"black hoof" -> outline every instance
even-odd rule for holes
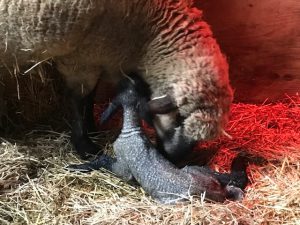
[[[65,169],[71,172],[76,172],[87,173],[92,171],[93,169],[88,166],[90,165],[86,164],[72,164],[70,165],[65,167]]]
[[[87,157],[86,153],[87,154],[91,154],[94,155],[102,153],[102,152],[95,143],[92,142],[89,138],[90,137],[84,137],[80,138],[76,138],[78,139],[72,138],[72,142],[75,150],[80,156],[81,158],[86,159]]]
[[[72,172],[80,172],[85,173],[90,172],[94,170],[99,170],[100,168],[104,168],[108,170],[111,170],[112,168],[112,164],[116,162],[116,159],[110,157],[110,156],[104,155],[102,155],[93,160],[92,161],[81,164],[72,164],[64,168]]]

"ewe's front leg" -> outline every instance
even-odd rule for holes
[[[95,90],[101,72],[101,68],[87,65],[82,65],[77,61],[78,55],[75,54],[74,56],[59,58],[55,59],[57,67],[63,76],[66,82],[67,86],[69,90],[69,94],[72,107],[72,126],[71,141],[76,151],[82,158],[87,158],[85,153],[96,154],[99,152],[98,147],[94,144],[88,136],[89,129],[94,129],[95,122],[93,116],[93,109]]]
[[[74,94],[71,94],[72,114],[72,122],[71,141],[76,151],[80,156],[84,158],[86,156],[85,153],[96,154],[100,151],[98,148],[91,140],[88,135],[88,131],[95,131],[95,122],[93,117],[94,93],[96,91],[92,91],[90,94],[84,97],[79,97]]]

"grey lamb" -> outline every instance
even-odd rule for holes
[[[104,113],[102,120],[106,120],[110,117],[116,106],[123,106],[123,127],[121,132],[113,146],[116,158],[103,155],[94,161],[83,164],[75,165],[71,165],[66,168],[72,171],[88,171],[102,167],[112,171],[113,173],[127,181],[136,180],[150,196],[162,203],[172,203],[184,199],[188,199],[194,195],[200,195],[205,193],[205,198],[215,201],[224,201],[225,199],[240,200],[243,196],[243,192],[241,188],[245,187],[247,180],[247,175],[242,170],[239,177],[232,174],[223,174],[215,172],[205,167],[187,166],[181,169],[178,168],[162,156],[142,131],[140,126],[139,109],[143,96],[141,95],[145,90],[142,82],[137,77],[131,78],[121,81],[118,95]]]
[[[40,63],[48,59],[52,59],[69,87],[72,99],[74,120],[72,126],[72,141],[77,151],[83,156],[85,152],[94,153],[99,151],[87,135],[87,121],[92,121],[93,97],[94,90],[99,80],[109,80],[116,83],[121,79],[121,72],[128,74],[132,72],[138,72],[151,87],[151,98],[157,99],[161,96],[165,96],[177,107],[171,113],[156,115],[153,119],[153,123],[160,139],[162,148],[169,160],[176,161],[186,154],[196,141],[212,139],[221,133],[228,116],[229,109],[232,98],[232,90],[229,84],[228,73],[228,65],[207,23],[203,20],[201,11],[193,6],[193,0],[34,0],[0,0],[0,60],[3,67],[7,68],[15,66],[19,68],[23,65]]]

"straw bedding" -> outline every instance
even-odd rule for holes
[[[226,130],[226,134],[217,140],[207,143],[200,143],[192,155],[186,160],[199,161],[205,157],[197,156],[203,153],[214,153],[209,155],[209,163],[211,167],[219,171],[227,171],[234,156],[240,152],[244,152],[252,158],[248,171],[251,183],[247,188],[246,197],[242,202],[209,203],[200,198],[196,199],[191,197],[190,202],[176,205],[161,205],[152,201],[140,187],[127,184],[118,179],[106,171],[96,171],[89,174],[69,173],[62,168],[70,163],[76,163],[80,161],[71,151],[68,133],[56,133],[51,130],[40,130],[32,131],[21,138],[1,139],[0,146],[0,224],[171,224],[296,224],[300,224],[300,96],[294,96],[275,104],[233,104],[231,118]],[[105,151],[111,152],[111,143],[116,132],[101,132],[96,139]]]

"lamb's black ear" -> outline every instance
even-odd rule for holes
[[[172,98],[168,95],[166,95],[161,97],[155,98],[153,99],[148,102],[149,111],[153,114],[164,114],[169,113],[174,110],[178,108],[177,107],[175,103]]]
[[[233,160],[231,166],[231,172],[230,177],[231,175],[231,183],[235,186],[240,188],[243,190],[244,190],[249,182],[249,180],[247,174],[247,170],[246,172],[249,162],[249,155],[246,154],[248,153],[240,152]]]
[[[100,125],[106,122],[115,114],[120,106],[119,102],[115,99],[114,99],[105,110],[102,114],[101,117],[100,121]]]
[[[139,114],[140,118],[147,122],[148,124],[149,125],[153,127],[153,116],[149,109],[148,101],[149,100],[145,98],[141,98],[139,102]]]

